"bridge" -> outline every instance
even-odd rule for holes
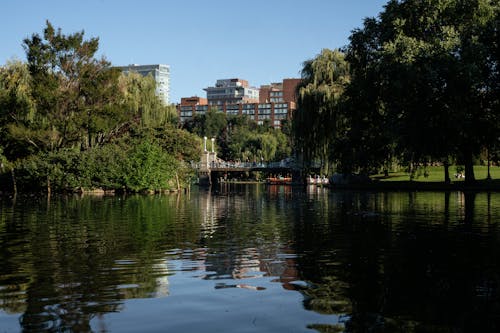
[[[289,174],[292,178],[292,182],[301,183],[302,181],[302,170],[295,162],[290,159],[286,159],[278,162],[241,162],[225,161],[217,157],[217,154],[214,149],[214,139],[212,139],[212,147],[211,151],[207,150],[206,142],[208,138],[204,137],[204,149],[201,155],[200,161],[197,163],[193,163],[192,166],[197,171],[200,185],[209,185],[217,183],[221,178],[228,178],[228,175],[233,174],[240,174],[251,172],[263,172],[269,175],[273,174],[278,175],[278,174],[283,175]]]

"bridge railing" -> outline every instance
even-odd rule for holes
[[[282,161],[274,162],[242,162],[224,161],[216,162],[214,161],[210,163],[197,162],[199,163],[192,162],[190,167],[197,169],[203,168],[214,169],[232,169],[230,168],[239,169],[243,168],[246,169],[252,169],[256,168],[261,169],[270,168],[268,169],[277,168],[288,168],[292,169],[297,168],[297,165],[294,163]]]

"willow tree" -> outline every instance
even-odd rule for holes
[[[0,67],[0,141],[4,148],[5,154],[7,158],[12,159],[25,156],[40,148],[43,134],[36,126],[36,110],[35,105],[31,91],[32,87],[32,79],[26,65],[18,61],[10,61],[4,67]]]
[[[342,132],[342,114],[341,110],[343,93],[350,80],[349,66],[343,53],[338,50],[323,49],[321,53],[314,58],[304,63],[301,75],[302,81],[298,87],[297,109],[293,119],[293,130],[294,144],[305,161],[310,163],[319,159],[324,170],[328,171],[332,147]]]
[[[119,83],[120,89],[124,98],[122,102],[122,108],[134,118],[139,120],[141,126],[153,128],[163,126],[174,121],[177,115],[176,108],[172,105],[165,105],[156,93],[156,83],[154,79],[151,75],[144,76],[136,72],[132,72],[120,75]]]

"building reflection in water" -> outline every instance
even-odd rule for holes
[[[273,225],[276,221],[275,215],[267,220],[269,197],[281,200],[291,199],[293,191],[292,186],[267,186],[263,194],[260,187],[254,188],[257,193],[239,192],[237,187],[231,187],[225,184],[215,193],[208,191],[199,197],[201,210],[201,241],[206,246],[202,252],[199,248],[193,251],[187,250],[189,254],[184,251],[182,257],[190,256],[190,269],[202,270],[208,273],[202,277],[209,280],[244,280],[265,277],[277,277],[272,281],[282,283],[284,288],[290,290],[297,288],[289,283],[298,279],[295,260],[296,256],[281,234],[279,228]],[[260,290],[262,287],[239,283],[217,283],[215,288],[224,288],[233,287]],[[247,220],[257,213],[263,217],[259,221]],[[258,239],[263,236],[267,239]],[[196,268],[192,265],[196,262]]]

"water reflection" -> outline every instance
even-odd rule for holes
[[[321,332],[475,331],[496,331],[500,323],[500,247],[498,222],[500,215],[500,193],[422,192],[333,192],[323,188],[298,188],[287,186],[241,186],[225,184],[210,191],[193,192],[189,196],[73,197],[19,199],[14,203],[0,200],[0,326],[11,324],[13,316],[24,332],[78,331],[108,331],[111,324],[118,331],[134,329],[119,324],[110,314],[127,313],[128,300],[165,298],[164,309],[180,318],[177,328],[207,329],[206,322],[226,322],[227,326],[216,326],[231,332],[239,325],[250,331],[278,331],[314,329]],[[202,319],[196,328],[178,301],[202,308],[226,306],[225,310]],[[279,300],[288,300],[280,304],[292,319],[282,323],[276,304]],[[245,291],[234,304],[223,296],[239,290]],[[264,327],[255,326],[269,311],[275,318]],[[228,314],[242,308],[246,310],[227,324]],[[165,329],[174,324],[155,318]],[[302,306],[298,308],[292,295],[299,295]],[[148,322],[137,322],[137,329]],[[245,316],[253,317],[245,324]]]

